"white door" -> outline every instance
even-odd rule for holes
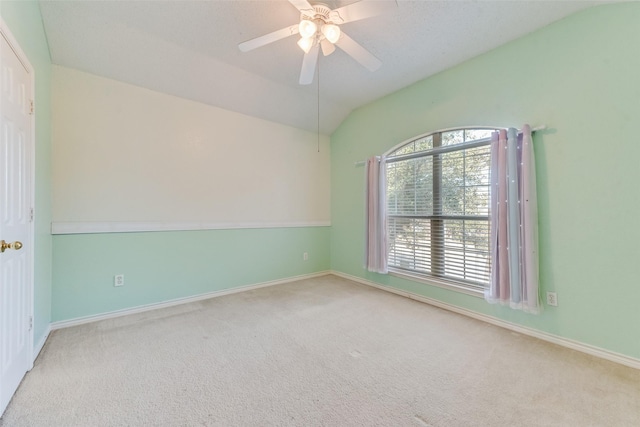
[[[0,271],[0,414],[2,414],[25,374],[32,367],[32,294],[32,270],[31,181],[30,169],[32,150],[32,110],[31,106],[32,74],[11,47],[18,48],[2,22],[0,41],[1,60],[0,65]]]

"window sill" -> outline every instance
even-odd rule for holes
[[[452,281],[414,274],[409,273],[403,270],[389,268],[389,275],[433,286],[469,295],[480,298],[484,298],[484,294],[482,291],[470,289],[462,285]]]

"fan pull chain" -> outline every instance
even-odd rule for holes
[[[319,61],[320,63],[320,59],[318,56],[317,65],[317,73],[316,71],[317,77],[317,151],[319,154],[320,150],[320,68]]]

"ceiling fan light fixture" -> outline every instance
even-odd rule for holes
[[[317,26],[315,22],[308,20],[305,19],[300,21],[299,26],[299,34],[300,34],[302,38],[310,38],[314,36],[316,34],[317,30]]]
[[[308,38],[302,37],[297,43],[300,48],[306,53],[310,53],[309,52],[314,43],[314,38],[306,37]]]
[[[324,24],[321,29],[322,34],[324,35],[326,39],[332,43],[336,43],[339,40],[341,33],[340,27],[334,24]]]
[[[302,37],[297,43],[301,49],[305,52],[300,75],[299,84],[304,85],[312,84],[320,50],[326,56],[332,54],[338,46],[349,56],[372,72],[376,70],[381,66],[382,62],[340,29],[339,25],[375,16],[389,13],[397,7],[397,1],[348,0],[348,5],[332,9],[327,5],[316,0],[288,0],[300,13],[300,18],[296,23],[253,39],[241,43],[237,46],[243,53],[294,35],[298,34]],[[346,1],[335,0],[330,3],[342,3]]]

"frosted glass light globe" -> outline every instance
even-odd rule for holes
[[[300,48],[306,53],[308,53],[313,45],[315,39],[311,38],[301,38],[297,43]]]
[[[309,38],[316,34],[317,29],[317,25],[312,21],[308,20],[302,20],[299,25],[299,34],[304,38]]]
[[[323,34],[326,38],[328,40],[332,43],[336,43],[339,39],[341,34],[341,30],[340,29],[337,25],[331,24],[326,24],[322,26],[321,30]]]

